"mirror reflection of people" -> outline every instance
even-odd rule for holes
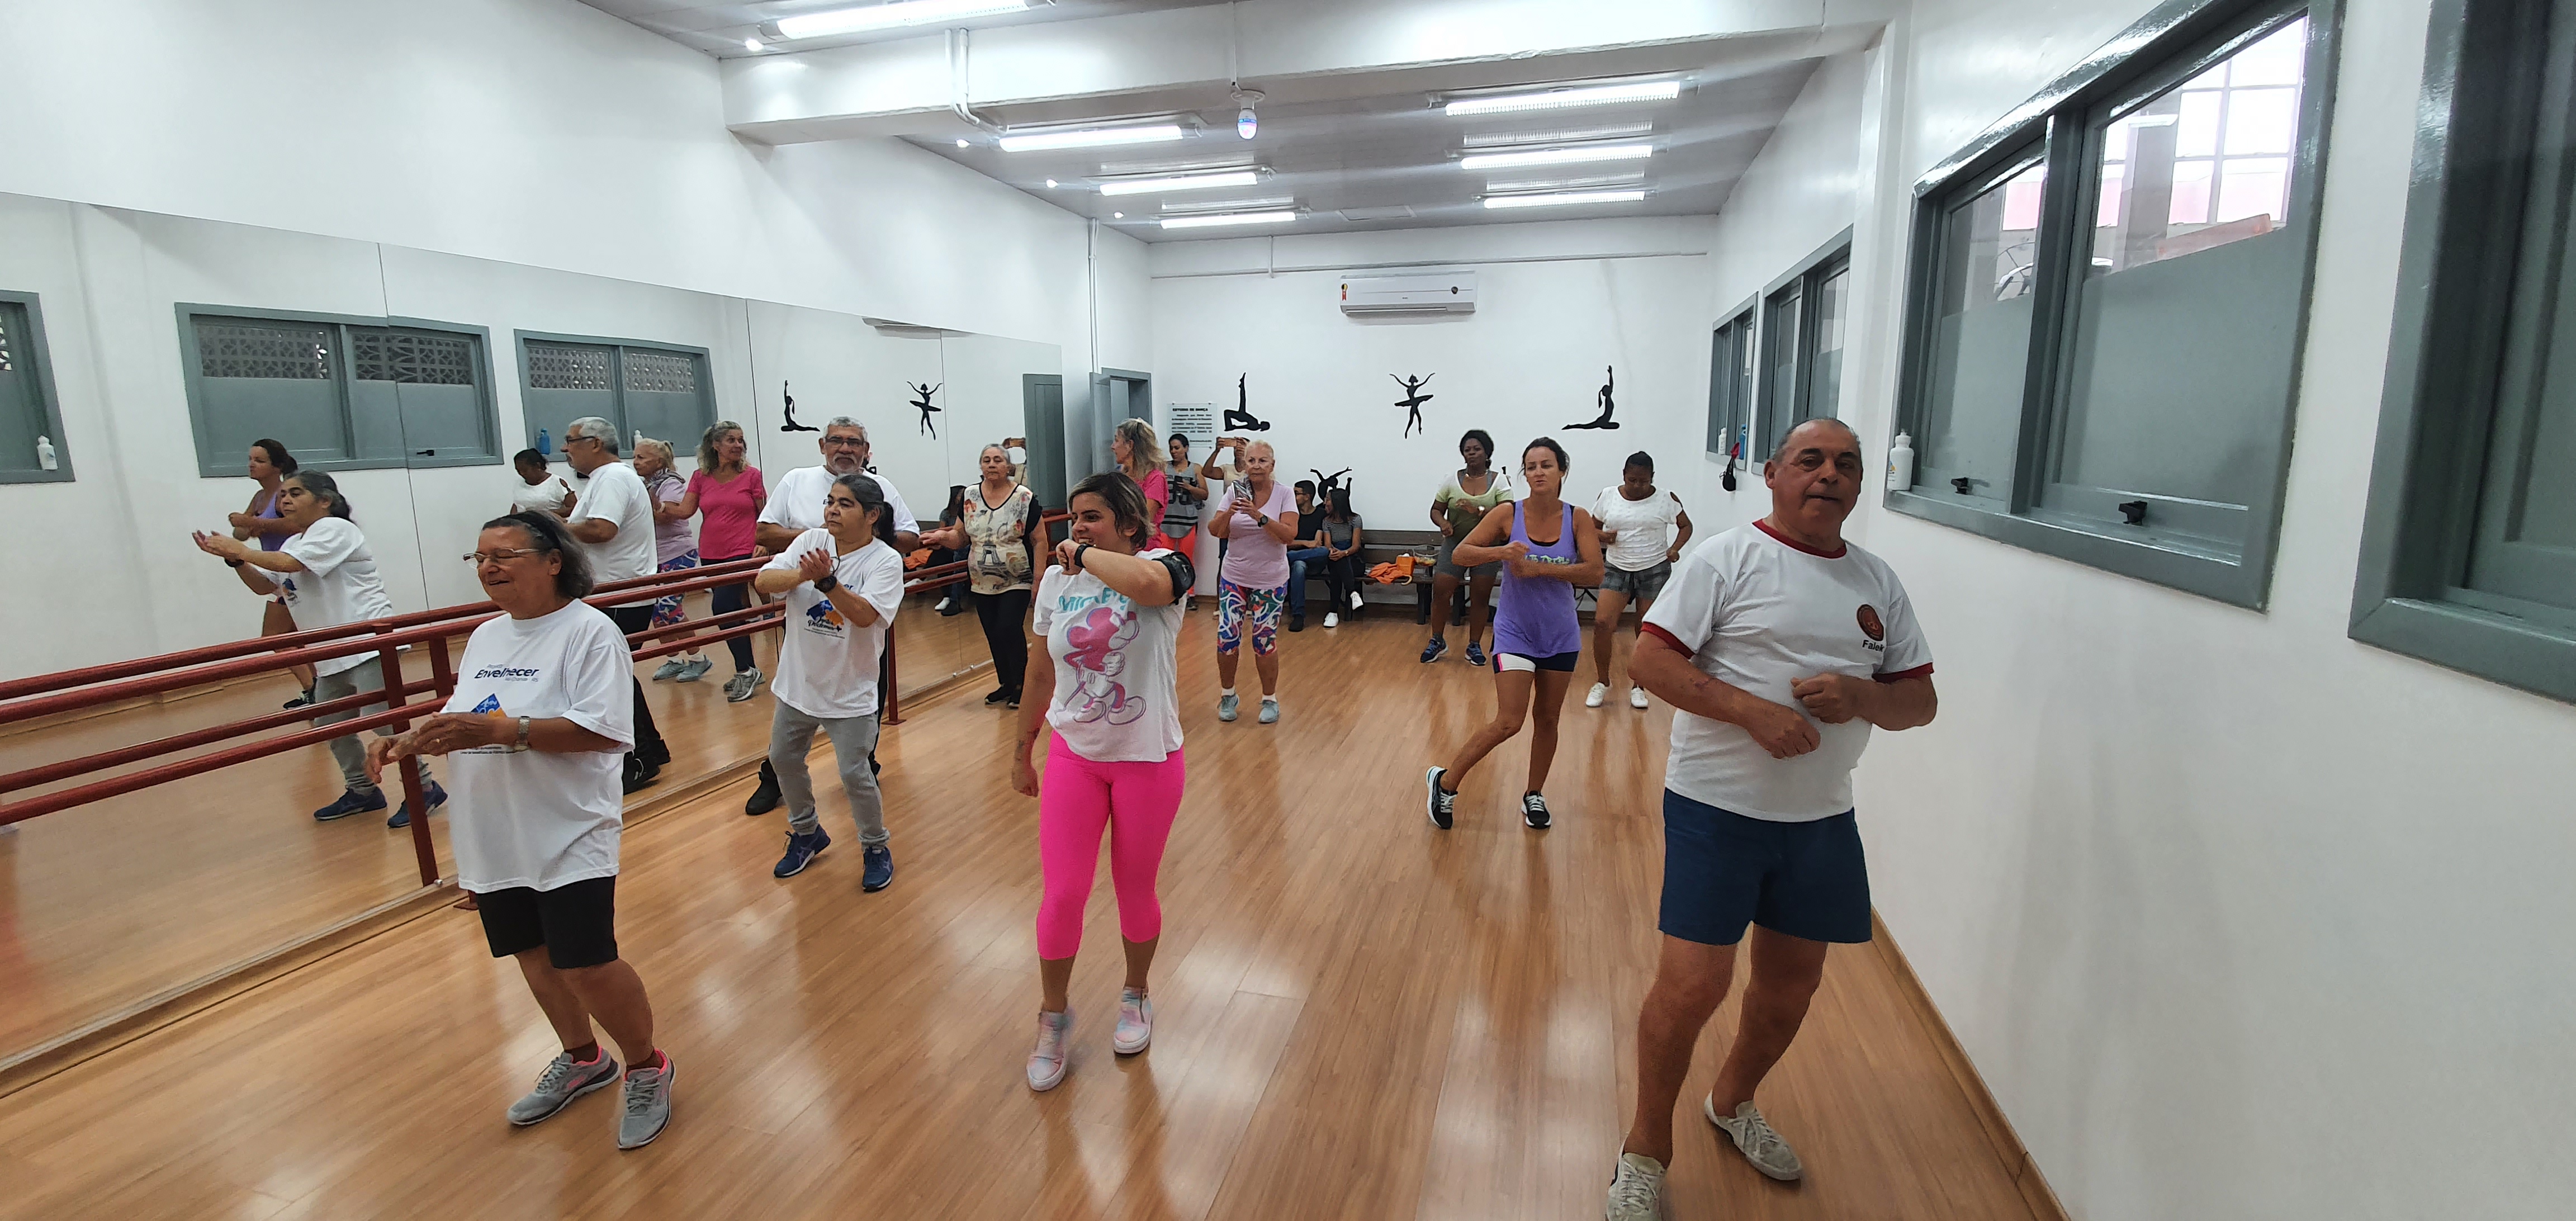
[[[1545,830],[1552,822],[1543,791],[1557,745],[1559,716],[1583,646],[1575,590],[1600,583],[1604,560],[1591,514],[1562,500],[1568,462],[1562,446],[1545,436],[1527,445],[1520,463],[1527,496],[1484,516],[1455,550],[1462,563],[1496,563],[1503,569],[1494,627],[1497,715],[1462,746],[1447,766],[1432,766],[1427,773],[1429,818],[1441,829],[1451,828],[1459,784],[1487,754],[1531,724],[1530,757],[1520,807],[1527,827]]]
[[[1445,631],[1458,588],[1463,580],[1470,590],[1465,658],[1470,665],[1481,667],[1487,662],[1480,646],[1487,626],[1489,602],[1500,570],[1493,564],[1465,565],[1454,557],[1460,543],[1493,508],[1517,495],[1510,476],[1492,469],[1493,441],[1483,429],[1470,429],[1463,435],[1458,447],[1464,466],[1440,487],[1430,507],[1431,520],[1442,532],[1434,573],[1429,640],[1418,659],[1426,664],[1437,660],[1448,652]]]
[[[354,520],[350,505],[330,475],[316,471],[300,471],[281,480],[278,519],[293,530],[275,551],[263,550],[227,535],[199,532],[194,536],[199,549],[223,559],[252,593],[282,596],[296,631],[313,631],[391,617],[395,612],[364,534]],[[387,809],[387,798],[365,768],[365,751],[352,734],[330,739],[328,747],[341,772],[345,791],[333,802],[312,812],[315,821],[329,821]],[[368,649],[317,663],[312,702],[321,704],[386,689],[378,652]],[[387,709],[386,701],[319,714],[312,723],[324,727]],[[445,791],[424,772],[424,801],[432,810],[445,801]],[[388,819],[388,827],[408,826],[409,809],[398,807]],[[398,732],[390,726],[378,726],[376,734],[388,737]]]
[[[965,553],[970,588],[967,597],[975,609],[995,665],[996,688],[985,697],[984,704],[1020,707],[1027,663],[1027,643],[1023,628],[1028,618],[1042,519],[1033,491],[1019,480],[1004,444],[988,444],[979,453],[979,482],[966,493],[959,522],[924,540]]]
[[[1148,502],[1150,538],[1155,547],[1170,549],[1168,538],[1163,534],[1163,523],[1170,499],[1167,476],[1160,458],[1164,451],[1151,424],[1141,419],[1130,418],[1115,427],[1111,444],[1112,458],[1118,469],[1137,485]]]
[[[551,515],[520,513],[486,522],[469,557],[486,596],[504,612],[474,629],[456,669],[456,688],[443,709],[400,737],[377,742],[366,757],[371,777],[404,756],[446,756],[457,787],[451,842],[459,886],[473,896],[492,957],[514,959],[562,1049],[505,1115],[515,1127],[546,1121],[586,1094],[622,1083],[615,1133],[619,1149],[634,1149],[655,1140],[671,1119],[675,1063],[654,1044],[655,1018],[641,977],[621,956],[614,924],[622,826],[622,754],[632,746],[632,665],[623,631],[608,615],[578,600],[594,587],[583,550]],[[617,1044],[629,1068],[601,1048],[593,1021]]]
[[[1199,465],[1190,459],[1191,440],[1184,434],[1174,433],[1168,440],[1169,461],[1165,468],[1166,490],[1170,498],[1163,516],[1162,528],[1165,539],[1173,549],[1185,555],[1194,554],[1197,532],[1202,522],[1209,484],[1202,476]],[[1185,592],[1182,603],[1184,614],[1191,608],[1191,596]]]
[[[229,515],[234,539],[254,543],[263,551],[276,551],[295,531],[284,522],[280,514],[283,479],[297,472],[299,464],[282,442],[263,437],[249,447],[245,470],[258,485],[245,511]],[[289,634],[296,630],[282,594],[271,594],[263,605],[262,637]],[[281,705],[289,710],[311,704],[315,676],[312,666],[299,664],[289,668],[300,694]]]
[[[665,574],[692,569],[701,563],[692,518],[675,512],[686,498],[686,483],[673,468],[671,447],[667,441],[639,436],[633,441],[633,464],[653,503],[657,572]],[[696,681],[713,665],[693,646],[684,652],[670,655],[650,676],[655,681]],[[653,603],[652,625],[656,628],[677,628],[686,621],[684,595],[668,594]]]
[[[1677,495],[1655,488],[1653,456],[1640,450],[1627,458],[1621,483],[1602,489],[1591,508],[1605,547],[1605,570],[1594,615],[1592,634],[1596,679],[1585,699],[1586,708],[1601,707],[1611,689],[1612,663],[1620,617],[1633,598],[1642,623],[1694,532]],[[1634,709],[1649,707],[1648,693],[1631,678],[1627,699]]]
[[[1184,620],[1175,602],[1195,579],[1186,555],[1148,547],[1152,535],[1142,492],[1122,474],[1106,472],[1083,479],[1069,494],[1069,537],[1057,546],[1033,600],[1033,630],[1048,643],[1049,661],[1030,671],[1012,765],[1015,791],[1038,799],[1043,892],[1034,928],[1042,994],[1036,1044],[1025,1065],[1030,1089],[1048,1091],[1061,1082],[1069,1064],[1069,986],[1105,832],[1110,834],[1110,866],[1127,969],[1110,1045],[1119,1056],[1143,1053],[1154,1033],[1149,976],[1163,924],[1156,879],[1187,777],[1175,691],[1176,643]],[[1033,758],[1042,726],[1052,732],[1042,775]]]
[[[770,686],[774,711],[768,755],[791,817],[786,847],[772,874],[782,879],[799,873],[832,842],[821,826],[806,760],[816,731],[828,734],[863,855],[861,890],[872,893],[889,886],[895,873],[873,759],[879,728],[879,677],[887,634],[904,596],[903,556],[892,548],[892,519],[878,483],[855,471],[833,481],[821,528],[804,533],[760,570],[754,586],[761,594],[786,596],[777,677]]]
[[[768,553],[757,544],[757,520],[769,501],[764,476],[747,462],[747,439],[744,429],[734,421],[720,420],[703,431],[696,452],[697,469],[688,476],[681,499],[660,512],[664,521],[699,516],[697,551],[704,565],[732,563]],[[734,672],[724,688],[728,703],[747,701],[765,677],[756,665],[750,636],[736,636],[725,641]],[[710,589],[710,613],[717,616],[745,609],[751,605],[748,581]],[[682,681],[698,681],[712,666],[701,658],[675,677]]]
[[[537,511],[562,516],[574,506],[575,494],[568,482],[552,471],[545,455],[533,448],[525,448],[513,456],[513,467],[521,485],[514,489],[511,503],[513,512]]]
[[[644,578],[654,573],[656,550],[652,501],[639,475],[620,459],[620,437],[615,427],[602,417],[577,418],[566,426],[564,448],[568,462],[588,483],[572,510],[563,516],[568,533],[583,547],[590,572],[600,584]],[[632,684],[634,746],[627,756],[624,784],[629,793],[652,784],[672,756],[656,727],[639,679]],[[654,598],[648,595],[639,600],[607,608],[610,619],[631,638],[650,630]]]
[[[1288,593],[1287,542],[1296,535],[1298,516],[1291,492],[1275,481],[1275,451],[1267,441],[1253,441],[1241,447],[1244,476],[1221,490],[1210,514],[1210,532],[1233,543],[1220,566],[1217,644],[1221,691],[1218,713],[1220,721],[1236,720],[1239,704],[1235,687],[1241,647],[1250,642],[1263,694],[1257,722],[1271,725],[1279,720],[1277,634]]]

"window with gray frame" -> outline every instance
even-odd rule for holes
[[[39,300],[34,294],[0,291],[0,483],[71,481],[73,474],[43,333]]]
[[[2250,607],[2266,603],[2305,323],[2339,7],[2334,0],[2172,0],[1917,184],[1899,426],[1916,437],[1918,477],[1911,491],[1888,493],[1889,507],[2052,554]]]
[[[1846,230],[1764,291],[1760,307],[1761,327],[1748,351],[1756,354],[1746,455],[1748,466],[1758,467],[1782,435],[1807,419],[1838,414],[1843,349],[1848,328],[1850,269],[1849,253],[1850,231]]]
[[[1754,311],[1750,305],[1714,330],[1712,339],[1707,448],[1709,454],[1741,463],[1749,447],[1742,452],[1753,404],[1755,346]]]
[[[281,441],[300,464],[326,470],[491,464],[500,460],[497,421],[483,330],[430,322],[317,314],[240,313],[184,304],[179,309],[188,396],[202,476],[238,475],[247,447],[262,437]]]
[[[2351,622],[2353,638],[2564,700],[2576,700],[2576,341],[2576,248],[2576,0],[2437,0],[2433,12],[2389,363]]]
[[[530,429],[549,429],[559,456],[565,424],[591,415],[609,420],[619,430],[622,452],[631,454],[634,437],[643,436],[669,441],[677,452],[691,451],[716,417],[706,350],[636,341],[519,333],[523,375],[523,409]]]

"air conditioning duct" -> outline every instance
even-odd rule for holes
[[[1468,314],[1476,310],[1476,273],[1470,270],[1396,276],[1350,277],[1341,282],[1341,309],[1348,316]]]

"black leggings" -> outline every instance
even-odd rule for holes
[[[1331,595],[1331,612],[1349,614],[1348,596],[1360,586],[1359,555],[1355,550],[1352,555],[1310,563],[1323,568]]]
[[[711,612],[716,615],[747,608],[750,604],[750,585],[746,583],[716,587],[711,592]],[[733,637],[725,642],[730,652],[735,672],[741,673],[754,668],[754,655],[750,639],[748,635]],[[745,556],[725,559],[702,559],[702,566],[735,562],[749,557]]]
[[[1031,602],[1031,590],[1019,589],[997,594],[969,593],[968,598],[974,606],[994,660],[997,683],[1001,690],[1016,695],[1022,690],[1027,662],[1027,644],[1022,625],[1026,622]]]
[[[671,755],[656,727],[640,681],[633,680],[630,673],[635,741],[634,749],[627,753],[629,772],[634,771],[637,760],[655,766],[669,763]],[[653,607],[650,602],[641,605],[608,608],[606,612],[621,632],[630,636],[650,629]],[[638,647],[630,641],[628,648]]]

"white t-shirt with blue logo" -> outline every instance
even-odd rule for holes
[[[833,572],[840,584],[875,608],[880,618],[869,627],[856,627],[809,581],[788,592],[777,672],[770,685],[773,697],[813,718],[831,720],[868,716],[879,710],[878,674],[885,638],[903,597],[904,571],[901,555],[881,541],[872,540],[863,547],[835,559]],[[838,546],[828,531],[818,528],[806,531],[766,565],[764,570],[795,570],[805,555],[817,551],[833,555]]]
[[[288,539],[278,549],[304,565],[306,571],[290,573],[258,570],[277,587],[299,631],[313,631],[387,617],[395,614],[362,531],[347,519],[324,517]],[[378,653],[369,651],[323,661],[315,667],[317,674],[330,675],[347,671],[376,658]]]
[[[1096,762],[1161,762],[1182,747],[1183,738],[1175,704],[1175,649],[1184,616],[1179,605],[1140,606],[1090,573],[1069,574],[1050,564],[1041,579],[1033,600],[1033,631],[1046,640],[1057,682],[1047,718],[1056,733],[1079,757]],[[1170,553],[1163,549],[1148,549],[1139,558],[1155,559]]]
[[[548,889],[617,873],[622,822],[622,753],[633,745],[632,665],[624,637],[605,613],[580,601],[537,619],[494,618],[475,628],[458,664],[455,692],[442,710],[502,718],[567,719],[616,743],[607,751],[567,753],[523,751],[507,745],[478,747],[449,755],[451,841],[462,889],[477,893],[514,888]]]

